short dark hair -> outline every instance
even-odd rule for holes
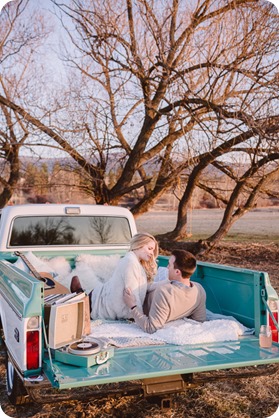
[[[196,262],[196,257],[191,253],[185,250],[180,249],[176,249],[172,251],[172,254],[175,258],[174,264],[174,268],[179,269],[183,278],[189,278],[194,272],[196,268],[197,260]]]

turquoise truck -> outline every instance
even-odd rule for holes
[[[48,310],[46,302],[52,293],[67,295],[68,288],[54,271],[48,278],[30,262],[30,255],[44,262],[63,259],[70,267],[70,273],[75,270],[78,259],[83,256],[97,257],[105,265],[108,259],[120,257],[128,250],[130,238],[137,232],[135,221],[129,210],[119,207],[92,205],[33,204],[6,207],[2,209],[0,225],[0,320],[1,342],[6,354],[6,391],[11,404],[21,404],[31,401],[46,402],[77,397],[88,389],[91,397],[126,395],[140,393],[147,397],[159,397],[164,404],[172,393],[182,392],[203,382],[221,378],[262,375],[275,370],[279,362],[278,295],[271,285],[268,273],[199,261],[192,280],[201,283],[207,293],[207,310],[214,316],[233,318],[250,331],[230,340],[222,339],[185,343],[159,342],[150,344],[141,338],[142,344],[135,346],[119,346],[111,344],[102,344],[88,354],[67,351],[68,344],[74,343],[79,351],[79,340],[84,347],[91,342],[90,348],[94,348],[94,339],[83,340],[86,327],[94,330],[93,324],[88,322],[86,311],[86,295],[71,304],[75,317],[71,319],[71,327],[74,321],[78,330],[72,339],[63,341],[62,335],[67,327],[55,328],[59,319],[52,305]],[[260,326],[269,324],[272,332],[272,346],[267,348],[260,346],[259,339]],[[168,265],[168,257],[159,254],[157,265],[163,269]],[[62,311],[61,322],[67,315]],[[82,321],[75,320],[78,315]],[[48,319],[51,311],[52,320]]]

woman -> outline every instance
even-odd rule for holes
[[[142,312],[142,307],[147,289],[147,282],[151,281],[156,273],[157,269],[156,259],[158,255],[158,244],[155,238],[151,235],[147,233],[139,233],[132,237],[129,250],[124,257],[120,259],[112,276],[107,282],[98,284],[89,294],[91,309],[91,319],[127,319],[131,317],[131,312],[123,300],[123,292],[125,288],[129,287],[134,293],[138,307]],[[71,291],[78,291],[81,287],[78,277],[74,275],[71,285]]]

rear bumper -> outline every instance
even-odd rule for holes
[[[90,386],[77,390],[64,390],[54,389],[46,377],[40,381],[25,381],[25,387],[30,397],[34,402],[43,404],[54,402],[72,400],[85,400],[89,398],[97,399],[103,398],[140,395],[146,398],[154,399],[154,397],[161,397],[158,399],[165,399],[169,396],[178,393],[184,392],[188,389],[192,389],[200,386],[205,383],[214,382],[220,380],[227,380],[245,378],[251,378],[265,375],[269,376],[274,373],[279,369],[279,364],[259,366],[217,371],[180,375],[176,375],[153,378],[145,379],[141,381],[133,381],[107,384],[95,386]]]

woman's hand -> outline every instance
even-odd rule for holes
[[[125,288],[123,294],[123,298],[126,305],[130,308],[134,307],[136,304],[136,299],[133,293],[130,288]]]

